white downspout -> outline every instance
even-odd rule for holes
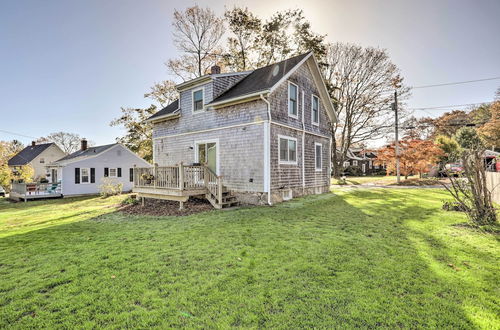
[[[303,194],[305,194],[305,150],[304,152],[305,146],[305,125],[304,121],[305,111],[305,105],[304,101],[305,101],[304,95],[304,91],[302,89],[302,186]]]
[[[267,107],[267,112],[268,118],[267,122],[264,122],[264,189],[267,193],[267,201],[268,205],[272,205],[271,198],[271,170],[270,149],[271,141],[270,135],[271,115],[270,102],[260,93],[260,98],[266,103]]]

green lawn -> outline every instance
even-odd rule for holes
[[[342,328],[362,327],[409,328],[499,328],[499,236],[456,225],[465,221],[463,214],[442,211],[440,207],[447,194],[439,190],[380,190],[347,191],[298,199],[272,207],[258,207],[227,211],[213,211],[185,217],[134,217],[115,212],[116,198],[105,200],[93,198],[11,204],[0,201],[0,301],[0,328],[84,328],[211,327]]]

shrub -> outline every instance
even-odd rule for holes
[[[102,197],[106,197],[121,194],[123,186],[123,184],[113,179],[106,177],[102,179],[101,178],[101,183],[99,186],[99,190],[100,194]]]
[[[122,205],[135,205],[139,204],[139,200],[137,199],[135,195],[130,195],[121,202]]]

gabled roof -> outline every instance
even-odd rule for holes
[[[45,143],[43,144],[39,144],[34,146],[30,145],[26,147],[17,154],[8,160],[8,166],[20,166],[25,165],[29,163],[49,147],[55,143]]]
[[[238,97],[251,94],[257,93],[261,91],[266,91],[270,89],[275,85],[293,69],[298,64],[307,57],[311,53],[305,53],[274,64],[269,65],[255,70],[225,92],[208,104],[218,103]]]
[[[177,99],[150,117],[146,120],[148,121],[161,118],[162,117],[163,117],[174,114],[178,109],[179,111],[179,100]]]
[[[267,94],[271,93],[297,69],[302,64],[308,62],[310,68],[329,116],[331,120],[336,120],[336,114],[325,84],[315,58],[312,52],[308,52],[265,67],[259,68],[250,72],[241,72],[247,75],[209,103],[206,105],[214,107],[222,107],[232,102],[245,101],[263,94]],[[179,109],[178,99],[146,120],[148,121],[166,118],[175,118]],[[206,75],[192,80],[176,86],[179,90],[201,82],[210,81],[212,75]]]
[[[60,159],[52,163],[51,165],[57,164],[64,163],[68,161],[73,160],[77,158],[80,160],[90,157],[95,156],[117,145],[118,145],[118,143],[114,143],[114,144],[105,145],[101,146],[90,147],[85,150],[79,150]]]

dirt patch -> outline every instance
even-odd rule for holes
[[[175,201],[152,199],[146,198],[144,206],[141,205],[141,203],[128,205],[123,205],[119,211],[129,214],[138,215],[167,216],[185,216],[197,213],[213,210],[213,206],[206,200],[191,197],[188,201],[184,203],[184,209],[179,211],[179,202]]]

